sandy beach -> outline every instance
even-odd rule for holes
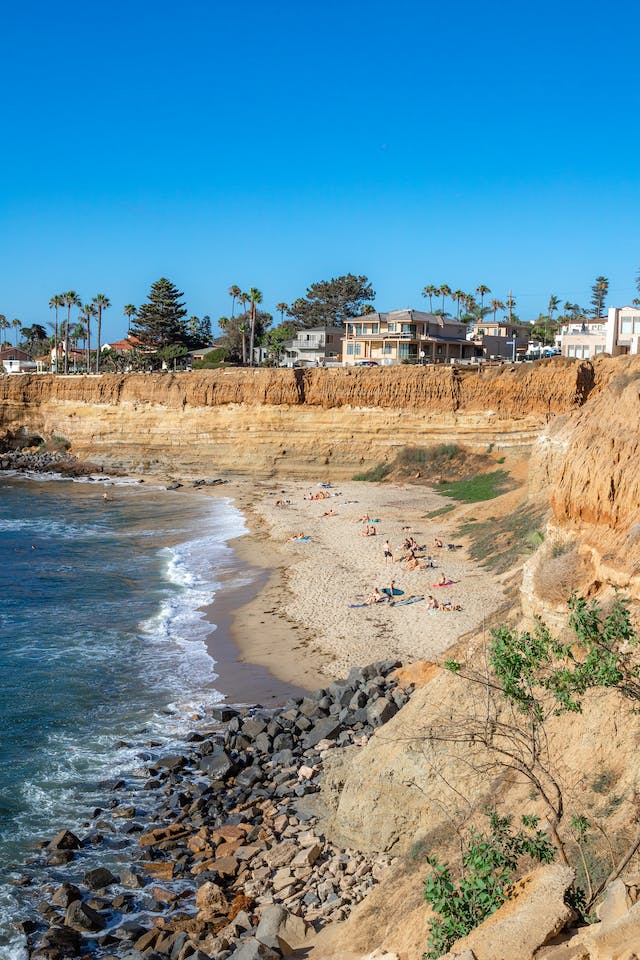
[[[349,482],[334,485],[325,500],[309,501],[304,497],[321,489],[301,482],[263,481],[233,481],[218,492],[233,499],[246,516],[251,533],[233,542],[234,549],[250,566],[261,571],[257,595],[235,608],[230,631],[237,648],[239,662],[258,664],[285,683],[311,689],[324,685],[327,679],[345,675],[352,666],[395,656],[405,662],[438,658],[456,641],[483,625],[505,601],[504,590],[491,574],[468,559],[464,546],[453,551],[433,546],[436,536],[449,544],[453,536],[445,518],[428,519],[425,515],[448,503],[428,488],[419,486]],[[437,568],[406,572],[401,544],[409,532],[432,558]],[[393,577],[401,594],[394,605],[352,606],[364,603],[373,586],[384,587]],[[460,612],[428,611],[426,600],[405,604],[406,599],[430,595],[462,606]],[[365,537],[360,518],[367,514],[375,520],[376,535]],[[388,538],[394,554],[393,562],[384,559],[383,543]],[[455,582],[446,588],[433,587],[443,574]],[[302,532],[310,540],[303,542],[289,541],[290,536]]]

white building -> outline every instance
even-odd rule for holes
[[[605,351],[612,356],[640,353],[639,345],[640,339],[640,306],[626,306],[619,308],[609,308],[606,328],[605,343]]]
[[[313,365],[323,363],[336,363],[341,360],[342,350],[342,339],[344,335],[344,328],[331,325],[324,325],[297,331],[296,336],[285,342],[283,355],[285,365],[290,366],[297,364]]]

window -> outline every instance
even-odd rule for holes
[[[590,349],[589,345],[585,345],[582,349],[582,357],[585,359],[589,359],[590,355]]]
[[[621,323],[621,333],[629,335],[633,333],[633,318],[629,316],[622,318]]]
[[[396,326],[397,326],[395,322],[389,322],[387,326],[388,328],[388,332],[396,332]]]
[[[395,345],[391,343],[384,342],[382,346],[382,352],[383,356],[393,356],[395,349]]]
[[[602,345],[595,345],[595,356],[604,352],[604,346]]]
[[[408,323],[401,323],[401,332],[404,334],[408,334],[413,337],[417,336],[416,335],[416,325]]]
[[[327,334],[326,337],[326,343],[328,344],[332,344],[333,342],[333,335],[331,334]]]
[[[576,345],[572,344],[568,346],[567,351],[567,356],[570,357],[575,357],[576,355]]]

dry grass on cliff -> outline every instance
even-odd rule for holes
[[[561,603],[566,601],[574,591],[579,590],[585,586],[591,568],[588,558],[580,553],[577,545],[571,544],[561,548],[554,544],[554,548],[541,557],[534,575],[534,588],[537,596],[542,600],[554,603]]]
[[[479,562],[486,568],[498,574],[504,573],[516,566],[518,562],[535,551],[543,541],[543,529],[547,511],[546,508],[532,505],[524,505],[501,515],[492,515],[484,519],[470,517],[464,520],[456,530],[456,536],[468,538],[468,552],[471,559]]]

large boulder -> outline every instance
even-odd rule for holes
[[[559,864],[550,864],[529,874],[515,884],[511,898],[467,936],[455,942],[451,951],[453,957],[470,950],[477,960],[533,960],[538,950],[559,934],[574,917],[574,913],[564,900],[575,878],[574,872],[570,867]]]

